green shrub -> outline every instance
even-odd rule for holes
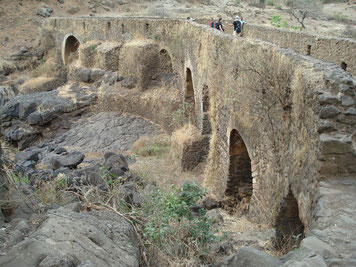
[[[206,190],[199,188],[195,183],[186,183],[180,188],[172,186],[171,192],[167,193],[158,190],[150,195],[143,208],[142,214],[146,219],[146,223],[143,230],[143,234],[149,243],[154,244],[152,247],[158,247],[160,251],[166,252],[178,257],[187,257],[192,254],[201,254],[209,247],[208,245],[218,240],[218,238],[212,229],[212,223],[205,215],[206,212],[203,208],[200,212],[201,216],[194,218],[190,217],[191,211],[190,207],[196,205],[197,201],[206,195]]]
[[[90,47],[90,51],[93,55],[94,54],[98,51],[96,51],[97,45],[93,45],[95,44],[91,45],[90,45],[89,49]]]

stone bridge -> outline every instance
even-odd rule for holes
[[[342,187],[344,183],[352,185],[356,179],[356,118],[355,97],[356,81],[352,75],[356,73],[356,42],[344,39],[323,38],[310,35],[246,25],[245,38],[235,38],[231,35],[221,33],[204,25],[187,21],[145,18],[84,17],[72,19],[51,18],[46,26],[54,38],[56,47],[61,54],[65,64],[70,63],[70,55],[78,49],[81,66],[116,71],[120,74],[130,75],[139,80],[141,93],[153,90],[150,85],[163,56],[177,81],[171,90],[176,92],[179,99],[174,99],[175,103],[189,103],[193,113],[191,120],[199,130],[203,140],[200,149],[207,152],[204,184],[217,199],[221,199],[226,195],[234,196],[247,205],[249,217],[253,220],[276,225],[283,215],[299,221],[307,230],[319,229],[321,217],[320,212],[321,199],[327,190],[321,190],[319,185],[337,183]],[[146,104],[143,111],[131,106],[130,112],[144,115],[158,123],[168,131],[172,130],[168,122],[172,116],[162,111],[164,104],[152,106]],[[120,109],[121,104],[114,105],[109,108]]]

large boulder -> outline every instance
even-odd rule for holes
[[[104,165],[107,169],[110,175],[113,175],[118,177],[122,175],[127,171],[129,170],[128,164],[124,156],[120,154],[118,155],[117,155],[113,153],[109,152],[104,155],[105,159]]]
[[[84,160],[85,156],[84,154],[78,151],[74,151],[76,152],[71,152],[66,155],[62,155],[57,157],[52,158],[51,161],[52,169],[56,170],[62,167],[75,168]]]
[[[233,267],[239,266],[248,267],[262,267],[260,266],[269,267],[274,267],[279,266],[283,263],[282,262],[275,258],[263,252],[251,247],[242,247],[242,248],[238,250],[236,254],[224,260],[220,266]]]
[[[82,263],[89,262],[94,266],[98,267],[117,266],[139,266],[139,254],[138,241],[133,228],[124,218],[111,212],[105,211],[92,211],[88,213],[80,213],[71,206],[49,212],[45,219],[35,232],[34,232],[25,240],[19,243],[12,248],[7,255],[0,258],[0,266],[6,267],[15,266],[19,267],[36,266],[77,266]],[[50,265],[55,263],[60,265]]]

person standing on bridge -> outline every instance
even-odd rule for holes
[[[234,21],[232,25],[233,25],[234,29],[233,30],[233,35],[236,36],[242,36],[242,30],[244,22],[243,20],[238,17],[240,16],[236,16]]]
[[[215,28],[221,31],[222,32],[224,32],[224,29],[222,23],[222,18],[219,18],[218,22],[215,24]]]
[[[214,18],[211,18],[211,20],[209,24],[211,28],[215,28],[215,23]]]

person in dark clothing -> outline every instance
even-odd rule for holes
[[[222,23],[222,18],[219,18],[218,22],[215,24],[215,28],[221,31],[222,32],[224,32],[224,29]]]
[[[242,36],[242,29],[244,22],[243,20],[238,17],[240,16],[236,16],[234,21],[232,25],[233,25],[234,29],[233,31],[233,35],[240,36]]]

